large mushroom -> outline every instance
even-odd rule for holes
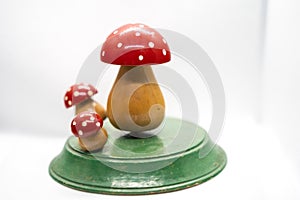
[[[161,64],[170,61],[171,56],[169,48],[167,43],[163,36],[155,30],[143,24],[127,24],[113,31],[107,38],[102,47],[100,54],[101,61],[110,64],[121,65],[118,75],[110,92],[107,104],[107,115],[113,126],[119,129],[134,132],[139,132],[148,131],[157,128],[161,124],[164,119],[165,109],[165,105],[163,96],[150,65]]]
[[[92,96],[98,93],[97,89],[92,85],[90,84],[82,83],[78,83],[80,84],[75,84],[70,87],[65,94],[64,98],[65,108],[69,108],[75,105],[76,106],[76,110],[75,112],[76,114],[80,113],[84,111],[95,111],[100,115],[102,119],[106,119],[106,114],[105,110],[102,105],[92,99]]]
[[[91,112],[86,111],[80,113],[75,116],[71,123],[71,128],[72,132],[75,136],[79,138],[79,144],[83,151],[95,151],[100,149],[103,147],[107,140],[107,131],[102,127],[103,125],[103,119],[97,114],[93,112]]]

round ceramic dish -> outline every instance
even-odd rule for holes
[[[104,125],[109,134],[108,140],[103,149],[97,152],[85,152],[81,150],[78,144],[77,138],[71,136],[67,141],[62,152],[52,161],[49,168],[49,172],[52,178],[58,182],[68,187],[87,192],[111,194],[126,195],[136,195],[168,192],[188,188],[200,184],[210,179],[220,173],[226,164],[226,154],[220,147],[216,145],[209,151],[208,151],[213,145],[205,130],[195,124],[172,118],[167,118],[164,123],[163,127],[155,137],[136,138],[112,127],[108,122]],[[202,155],[203,152],[210,152],[205,155]]]

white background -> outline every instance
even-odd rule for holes
[[[69,123],[74,110],[66,110],[63,105],[64,90],[74,83],[81,66],[88,55],[103,42],[109,33],[123,24],[141,22],[153,27],[169,29],[184,34],[202,46],[214,62],[224,83],[227,100],[227,109],[226,122],[219,143],[228,154],[228,165],[223,173],[214,179],[200,186],[188,190],[168,194],[134,198],[146,198],[150,199],[169,198],[216,199],[224,198],[239,199],[300,199],[300,170],[300,130],[299,126],[300,114],[300,72],[298,68],[300,63],[300,31],[299,14],[300,4],[295,0],[276,0],[268,2],[257,0],[219,0],[201,1],[197,0],[175,1],[136,1],[132,0],[88,1],[29,1],[13,0],[0,2],[0,89],[1,93],[0,116],[0,181],[1,195],[9,199],[28,198],[69,199],[96,198],[115,199],[120,197],[94,195],[75,191],[56,184],[47,174],[47,167],[52,158],[58,154],[69,134]],[[105,103],[104,95],[109,92],[104,90],[109,86],[103,86],[103,94],[96,97],[98,101]],[[209,113],[204,107],[204,117],[210,118]],[[207,120],[204,119],[201,125],[207,128]],[[206,105],[207,101],[200,101],[199,104]],[[116,76],[112,72],[111,81]]]

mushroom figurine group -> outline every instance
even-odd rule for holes
[[[157,31],[143,24],[127,24],[113,31],[107,38],[102,47],[100,54],[100,60],[105,63],[117,65],[121,65],[117,77],[109,94],[107,102],[107,114],[103,107],[91,97],[98,92],[96,88],[90,84],[81,83],[71,86],[64,96],[64,102],[67,109],[76,105],[76,115],[71,124],[72,131],[75,136],[79,138],[79,144],[83,150],[94,151],[102,148],[107,140],[107,133],[103,127],[103,121],[107,116],[114,127],[121,130],[128,131],[132,134],[147,132],[156,129],[162,124],[165,114],[165,105],[164,98],[153,72],[151,66],[168,62],[171,58],[170,49],[164,37]]]
[[[109,95],[107,103],[107,115],[112,125],[118,129],[128,131],[133,133],[150,131],[159,127],[164,120],[165,108],[164,98],[150,65],[155,65],[165,63],[171,60],[171,55],[169,47],[163,36],[155,30],[143,24],[127,24],[113,31],[107,38],[102,47],[100,54],[101,61],[109,64],[120,65],[120,69]]]
[[[69,108],[73,106],[76,106],[75,116],[71,123],[71,129],[74,136],[78,137],[79,144],[82,150],[87,151],[95,151],[101,149],[107,141],[107,131],[103,127],[103,121],[106,117],[106,112],[103,106],[98,103],[92,99],[92,96],[98,93],[97,89],[93,85],[84,83],[78,83],[80,84],[75,84],[70,87],[65,94],[64,99],[65,108]]]

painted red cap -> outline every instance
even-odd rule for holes
[[[80,113],[75,116],[71,123],[71,129],[73,134],[77,137],[87,137],[92,135],[98,132],[103,125],[103,119],[97,113],[85,111]]]
[[[128,24],[123,26],[122,26],[111,33],[107,38],[102,47],[100,54],[101,61],[111,64],[134,66],[138,65],[155,64],[161,64],[170,61],[171,55],[169,47],[166,41],[160,33],[146,25],[142,24]]]
[[[90,84],[82,83],[78,83],[80,84],[75,84],[71,86],[65,94],[64,99],[65,107],[68,108],[78,104],[86,100],[92,96],[98,93],[97,89],[92,85]]]

